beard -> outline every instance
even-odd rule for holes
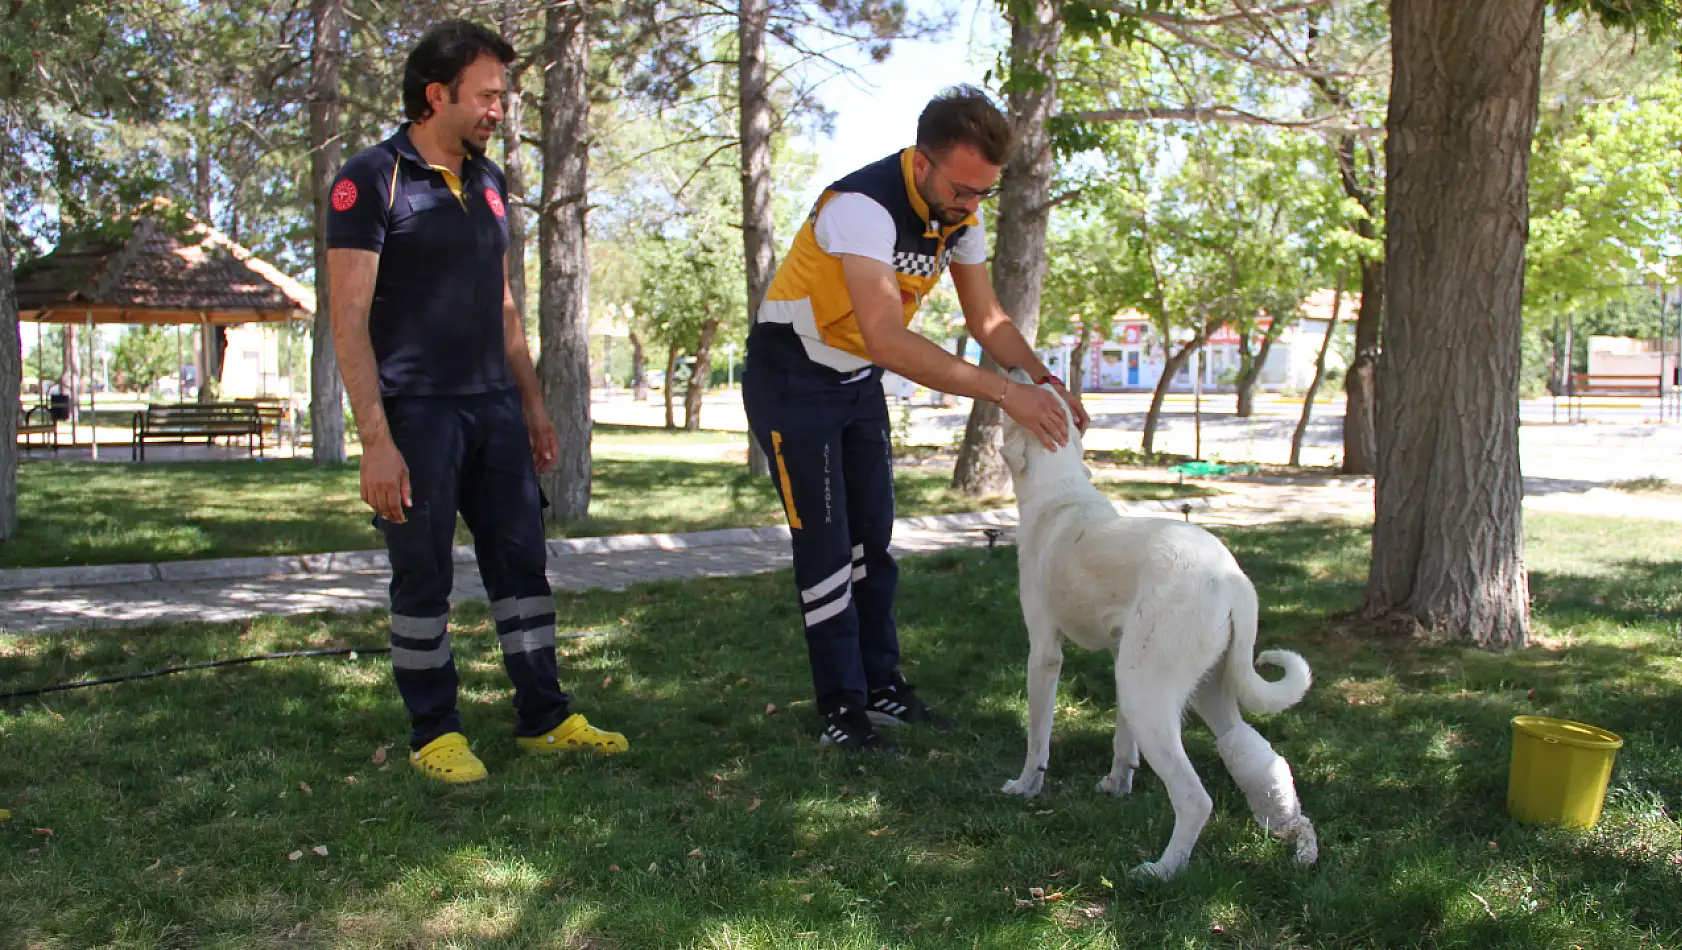
[[[932,218],[947,226],[955,226],[961,224],[971,213],[964,209],[935,203],[930,203],[930,209]]]
[[[494,136],[498,126],[493,122],[482,122],[477,124],[469,134],[461,137],[462,145],[467,155],[473,158],[479,158],[485,155],[488,145],[488,141],[482,145],[476,138],[477,133],[484,132]]]
[[[959,225],[971,214],[964,209],[940,202],[932,197],[928,180],[930,176],[926,175],[922,181],[917,182],[917,191],[929,209],[929,219],[931,223],[937,222],[947,227]]]

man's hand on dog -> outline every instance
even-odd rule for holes
[[[1038,438],[1048,450],[1054,451],[1068,443],[1068,418],[1065,413],[1063,400],[1052,392],[1037,386],[1010,383],[999,403],[1001,410]],[[1083,411],[1076,418],[1084,417]]]
[[[1084,436],[1090,423],[1090,418],[1079,397],[1072,394],[1066,389],[1061,381],[1053,377],[1051,384],[1057,393],[1067,404],[1074,418],[1075,423],[1080,433]]]

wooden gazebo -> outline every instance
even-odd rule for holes
[[[68,241],[47,255],[17,267],[15,279],[20,321],[42,323],[83,324],[90,328],[88,343],[91,364],[94,324],[195,325],[206,331],[213,326],[250,323],[289,324],[314,317],[314,293],[209,225],[185,218],[161,200],[111,231],[115,236]],[[94,408],[95,394],[91,385],[87,394],[89,412]],[[81,402],[72,382],[72,404]],[[98,457],[97,435],[92,439],[94,456]],[[73,416],[71,442],[77,441]],[[169,218],[185,224],[171,228]]]

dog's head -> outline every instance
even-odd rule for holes
[[[1003,434],[1001,453],[1015,484],[1020,487],[1026,478],[1054,477],[1077,471],[1090,478],[1090,471],[1083,463],[1083,447],[1080,433],[1075,424],[1072,413],[1065,404],[1063,409],[1068,425],[1069,443],[1054,452],[1046,449],[1039,440],[1007,415],[1001,413]],[[1012,381],[1024,385],[1035,385],[1026,372],[1020,369],[1013,369],[1008,376]],[[1055,392],[1047,383],[1040,387]]]

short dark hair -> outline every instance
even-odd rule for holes
[[[968,84],[947,88],[929,101],[918,120],[916,142],[919,148],[936,155],[943,155],[956,145],[967,145],[975,148],[988,163],[1003,166],[1012,151],[1012,137],[1008,121],[985,91]]]
[[[453,102],[456,97],[462,72],[483,55],[490,54],[506,65],[517,57],[513,46],[499,34],[481,25],[462,19],[440,21],[427,30],[406,60],[402,88],[405,115],[412,120],[424,119],[431,114],[425,91],[431,83],[443,83],[450,88]]]

